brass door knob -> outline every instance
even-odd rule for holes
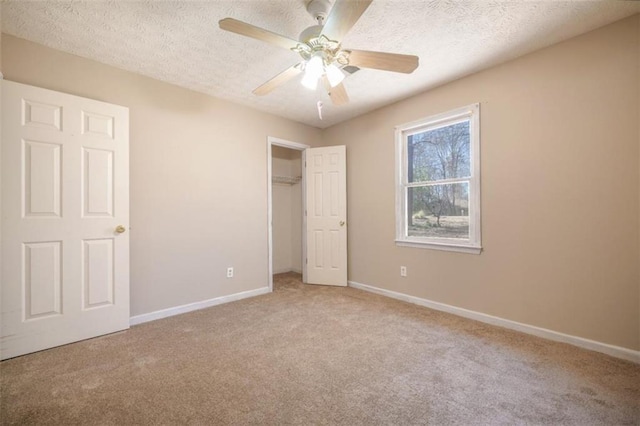
[[[341,227],[345,225],[345,221],[340,221],[340,223],[339,223]]]
[[[127,230],[126,229],[124,226],[120,225],[115,228],[115,232],[119,234],[123,233]]]

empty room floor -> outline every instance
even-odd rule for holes
[[[274,293],[134,326],[130,330],[0,362],[0,415],[2,424],[343,424],[353,425],[392,424],[560,424],[584,425],[640,424],[640,365],[597,353],[508,330],[353,289],[304,285],[298,274],[289,273],[275,276]]]

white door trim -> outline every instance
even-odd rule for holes
[[[272,222],[273,218],[272,203],[272,146],[277,146],[297,150],[302,152],[302,166],[303,170],[301,183],[302,193],[302,207],[303,215],[301,235],[302,237],[302,257],[306,260],[306,216],[304,213],[306,210],[306,194],[304,166],[305,162],[305,150],[311,146],[270,136],[267,136],[267,187],[268,209],[267,221],[268,225],[268,282],[269,292],[273,292],[273,235]],[[302,261],[303,283],[306,279],[306,272],[307,274],[306,262]]]

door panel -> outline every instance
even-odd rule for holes
[[[107,150],[100,150],[88,148],[83,148],[83,154],[82,158],[83,164],[82,170],[83,176],[83,216],[106,217],[113,217],[113,151]]]
[[[346,220],[346,150],[344,146],[306,149],[307,215],[307,283],[343,286],[347,286],[347,243]]]
[[[62,314],[61,307],[62,290],[61,285],[61,240],[52,242],[28,243],[23,245],[24,251],[24,304],[25,320],[29,320],[42,317]]]
[[[24,209],[24,216],[48,216],[59,217],[61,213],[61,144],[23,140],[23,159],[24,181],[21,189],[23,193],[22,198],[25,204]]]
[[[128,229],[129,217],[128,168],[128,109],[118,106],[7,81],[2,81],[2,282],[1,297],[0,354],[3,359],[129,328],[129,234],[114,232],[118,224]]]
[[[114,248],[114,238],[109,239],[89,240],[83,240],[83,281],[84,303],[83,308],[88,309],[101,306],[109,305],[113,303],[114,286],[114,278],[113,274],[114,258],[113,252]]]

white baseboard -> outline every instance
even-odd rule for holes
[[[555,341],[566,343],[583,348],[599,352],[640,364],[640,351],[635,351],[630,349],[595,341],[542,328],[497,317],[486,314],[457,307],[393,291],[351,281],[347,284],[354,288],[363,290],[444,312],[490,324],[522,332]]]
[[[258,289],[246,291],[229,295],[183,305],[160,310],[130,317],[130,325],[136,325],[151,321],[185,313],[218,305],[269,293],[270,291],[268,287],[264,287]]]

